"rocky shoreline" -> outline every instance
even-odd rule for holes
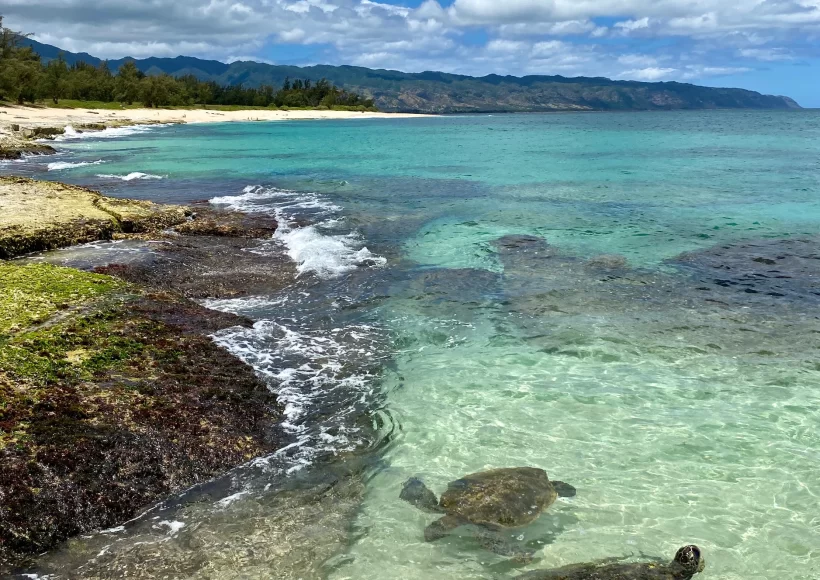
[[[65,134],[65,126],[71,124],[76,133],[99,132],[107,129],[141,125],[174,124],[184,124],[184,120],[169,120],[161,121],[145,120],[139,121],[114,119],[94,122],[65,123],[61,126],[56,127],[50,122],[44,123],[27,121],[23,124],[10,122],[6,119],[0,119],[4,123],[0,124],[0,160],[16,160],[32,155],[49,155],[58,152],[55,148],[42,140],[52,140],[58,136]]]
[[[91,272],[42,263],[0,262],[0,453],[0,573],[5,573],[73,536],[118,525],[138,515],[145,507],[279,447],[280,405],[254,370],[215,345],[209,336],[220,329],[253,324],[249,319],[207,310],[190,299],[241,296],[260,288],[286,287],[295,277],[294,265],[281,255],[262,256],[245,251],[276,231],[276,221],[201,207],[182,207],[108,198],[89,189],[11,177],[0,179],[0,254],[5,260],[30,252],[69,246],[88,241],[131,238],[161,240],[149,263],[108,265]]]

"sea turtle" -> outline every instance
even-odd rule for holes
[[[693,545],[688,545],[678,550],[672,562],[666,563],[660,560],[634,563],[615,563],[611,560],[594,563],[577,564],[550,570],[540,570],[529,572],[517,577],[516,580],[688,580],[705,569],[705,561],[699,548]]]
[[[448,488],[439,499],[418,478],[411,478],[404,484],[400,498],[423,510],[444,515],[426,528],[424,533],[425,541],[433,541],[443,537],[460,526],[468,526],[483,546],[499,554],[525,560],[531,558],[531,552],[512,542],[504,531],[525,526],[531,523],[560,496],[569,497],[576,495],[576,489],[563,482],[549,480],[546,472],[542,469],[526,467],[489,470],[465,476],[448,484]]]

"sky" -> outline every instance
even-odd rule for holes
[[[820,107],[820,0],[382,0],[31,0],[3,0],[0,10],[8,27],[32,33],[36,40],[74,52],[85,52],[103,58],[187,55],[224,61],[249,60],[281,64],[344,64],[417,72],[432,70],[479,76],[486,74],[592,76],[649,81],[679,81],[712,86],[731,86],[790,96],[806,107]]]

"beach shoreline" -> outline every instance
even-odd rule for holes
[[[149,123],[207,123],[263,121],[374,119],[423,118],[431,115],[395,113],[345,111],[331,110],[272,110],[253,109],[230,111],[223,111],[200,109],[162,109],[146,108],[117,110],[101,109],[67,109],[10,105],[0,108],[0,131],[9,131],[10,125],[17,124],[23,128],[54,127],[78,124],[132,123],[136,124]]]
[[[42,141],[63,133],[63,129],[70,126],[79,132],[89,132],[112,128],[137,125],[192,124],[238,122],[272,122],[306,120],[394,119],[427,117],[431,115],[327,110],[278,110],[252,109],[229,111],[198,109],[154,109],[146,108],[115,110],[103,109],[66,109],[26,106],[6,105],[0,107],[0,160],[19,159],[26,155],[47,155],[55,153],[55,149]]]

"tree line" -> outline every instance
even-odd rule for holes
[[[309,80],[286,80],[280,89],[264,85],[257,88],[248,88],[241,86],[224,86],[212,81],[202,81],[191,75],[176,78],[167,74],[149,76],[139,70],[133,61],[126,61],[115,74],[104,60],[98,67],[81,61],[68,66],[62,55],[44,64],[31,47],[22,45],[20,40],[28,36],[4,27],[0,15],[0,99],[21,103],[50,100],[57,105],[61,99],[87,101],[118,102],[129,105],[140,103],[147,107],[208,105],[228,105],[269,107],[316,108],[351,107],[371,110],[374,106],[373,100],[339,88],[325,79],[313,83]]]

